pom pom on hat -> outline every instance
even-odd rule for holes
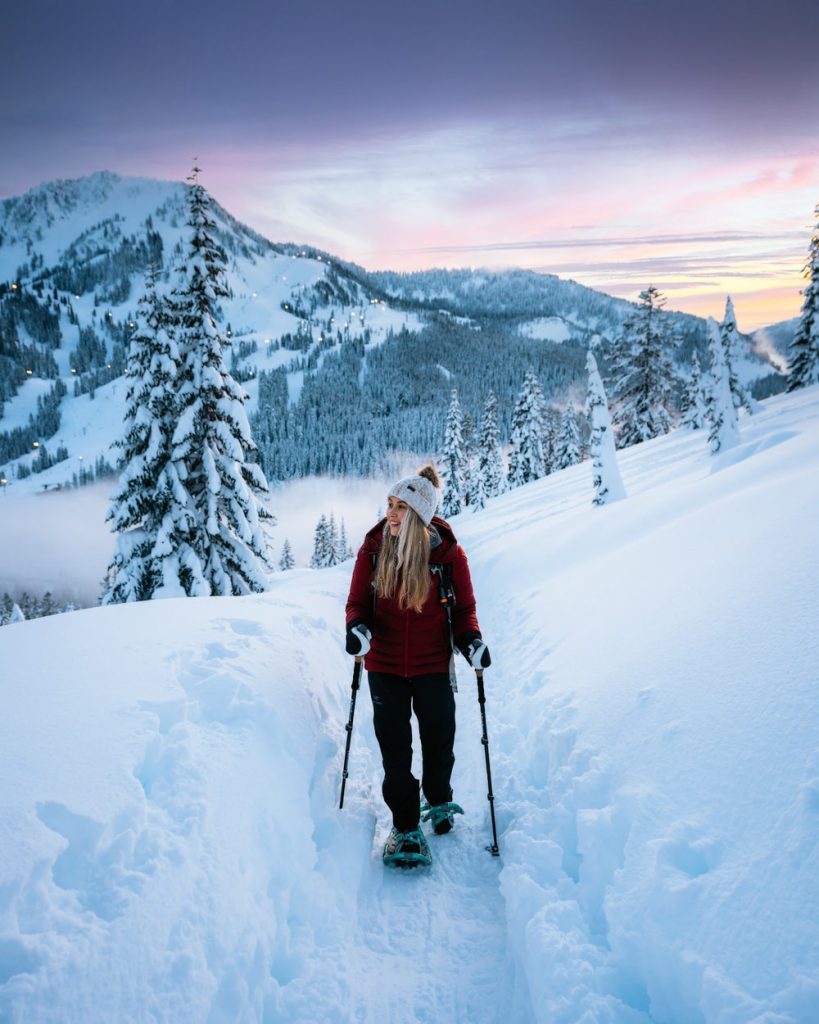
[[[408,477],[396,483],[388,494],[404,502],[418,514],[425,526],[429,526],[437,508],[439,494],[440,480],[434,467],[430,464],[422,468],[416,476]]]

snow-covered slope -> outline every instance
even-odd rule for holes
[[[742,422],[742,445],[719,458],[709,457],[702,434],[676,433],[621,453],[628,500],[592,509],[589,465],[578,466],[494,500],[484,513],[452,521],[468,551],[493,664],[486,674],[490,740],[502,856],[490,858],[486,784],[474,680],[461,661],[454,793],[468,813],[451,836],[431,838],[435,864],[427,873],[385,873],[378,851],[387,829],[366,689],[359,696],[345,809],[336,809],[349,697],[350,659],[343,654],[343,608],[350,568],[281,573],[267,595],[102,608],[8,626],[0,631],[0,814],[0,1020],[22,1024],[120,1022],[512,1022],[516,1024],[814,1024],[819,1018],[819,644],[819,388],[767,401],[761,414]]]

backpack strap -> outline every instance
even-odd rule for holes
[[[453,692],[457,692],[457,680],[455,666],[455,647],[452,616],[452,610],[456,604],[456,598],[452,580],[452,565],[448,563],[429,563],[430,573],[438,577],[439,585],[439,603],[446,608],[450,645],[449,679]]]

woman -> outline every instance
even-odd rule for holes
[[[422,787],[426,801],[423,820],[430,820],[437,835],[451,831],[454,813],[463,813],[452,801],[451,774],[454,763],[455,709],[451,668],[453,642],[476,669],[490,665],[489,651],[481,638],[467,558],[446,521],[435,516],[440,482],[432,465],[395,484],[389,495],[387,516],[369,531],[356,559],[346,610],[347,652],[365,659],[373,705],[375,733],[380,747],[384,769],[383,796],[393,815],[393,827],[384,848],[384,862],[406,865],[431,862],[428,845],[420,828],[421,812],[419,783],[412,773],[412,709],[417,717],[423,757]]]

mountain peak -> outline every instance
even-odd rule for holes
[[[153,205],[168,198],[169,193],[182,190],[182,183],[135,177],[125,177],[109,170],[101,170],[80,178],[57,179],[40,184],[20,196],[3,199],[0,205],[0,227],[6,236],[5,241],[12,244],[29,238],[39,230],[49,229],[59,222],[75,217],[85,209],[91,211],[107,206],[123,206],[129,198],[150,194],[154,201]]]

